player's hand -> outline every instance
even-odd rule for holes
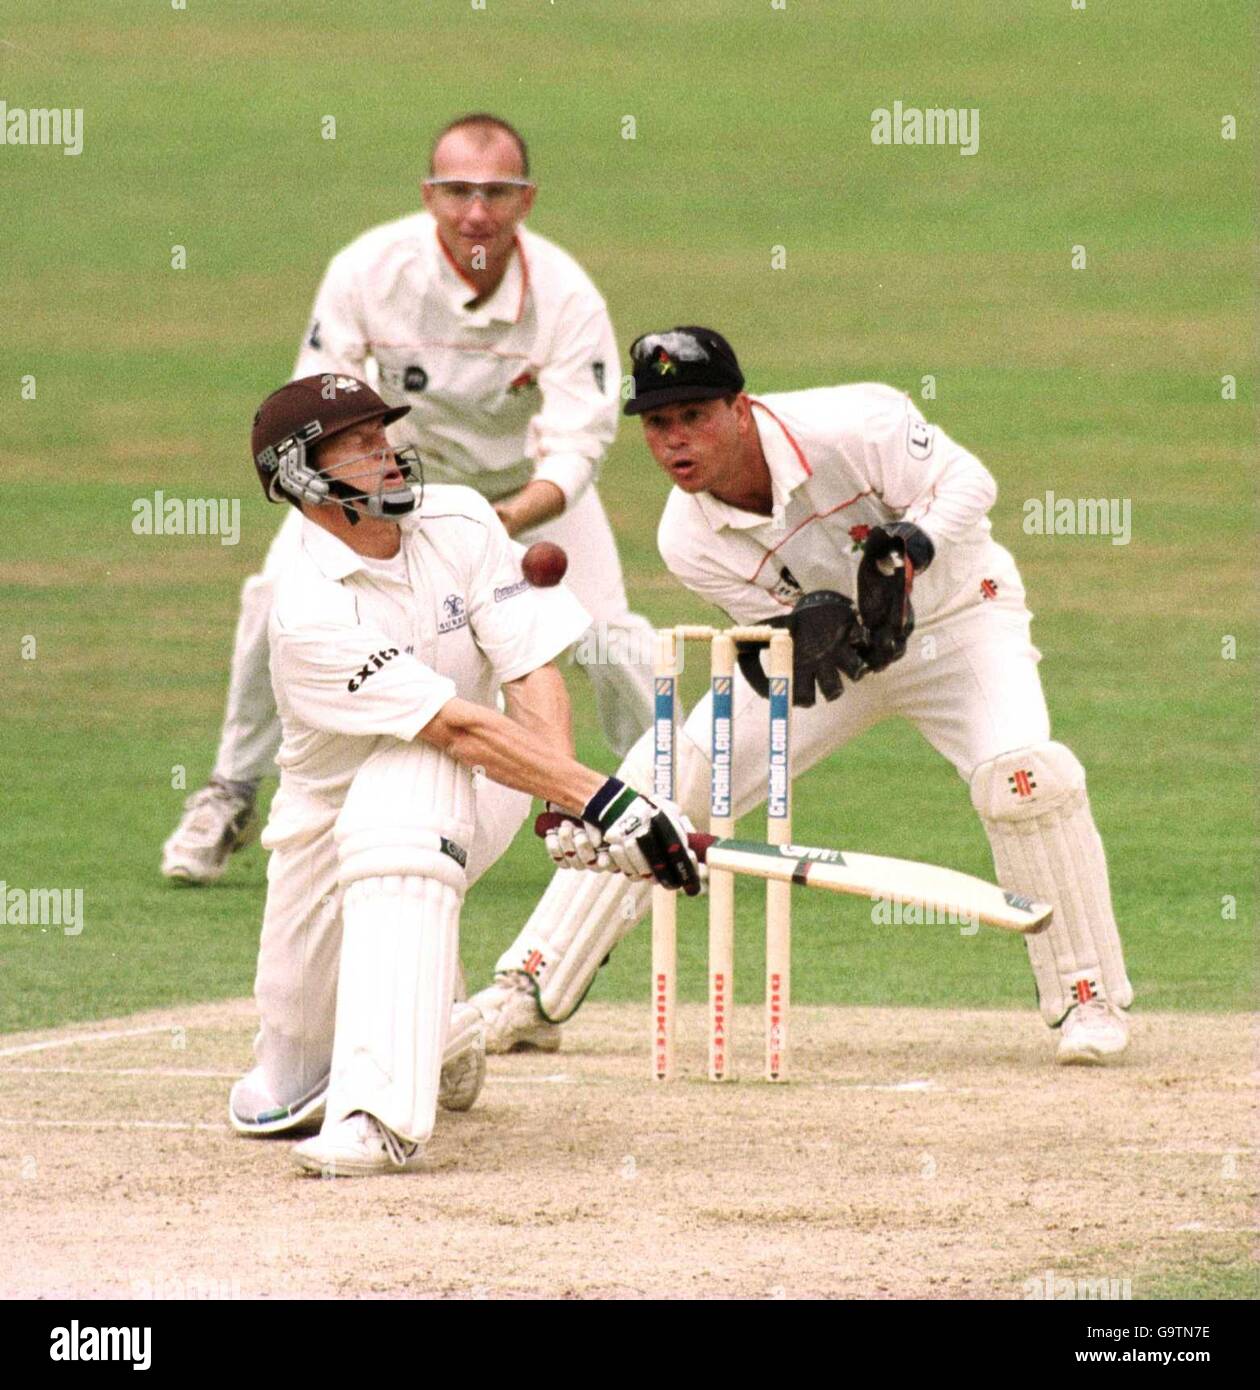
[[[566,815],[555,804],[547,803],[547,814],[540,816],[538,826],[543,836],[548,853],[558,867],[606,872],[612,871],[615,867],[610,853],[597,826]]]
[[[917,574],[927,570],[934,557],[934,544],[926,532],[914,523],[906,522],[891,522],[870,528],[863,549],[863,562],[869,560],[876,565],[887,557],[900,555],[912,566],[912,573]]]
[[[675,804],[665,801],[655,801],[628,787],[617,778],[610,778],[583,810],[583,819],[597,825],[615,867],[629,878],[653,879],[662,886],[694,896],[701,891],[701,878],[697,858],[688,846],[688,834],[693,828]]]
[[[865,634],[858,647],[872,671],[881,671],[904,655],[916,623],[910,599],[915,575],[929,566],[934,556],[934,546],[929,536],[914,523],[896,522],[870,528],[858,572],[858,608]]]
[[[860,680],[870,669],[859,645],[866,634],[851,599],[841,593],[820,589],[804,595],[788,615],[775,615],[767,625],[786,628],[793,638],[793,706],[809,708],[815,704],[818,690],[829,703],[839,697],[843,689],[842,675],[852,681]],[[769,682],[761,663],[760,654],[766,643],[738,642],[737,657],[742,674],[761,698],[769,697]]]

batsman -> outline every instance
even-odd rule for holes
[[[687,825],[673,811],[574,761],[567,694],[554,660],[589,624],[589,615],[563,586],[538,591],[521,576],[520,553],[488,501],[459,485],[425,487],[414,451],[393,448],[385,431],[411,408],[389,405],[359,378],[330,373],[299,378],[267,397],[254,419],[250,449],[266,496],[299,514],[297,542],[278,575],[269,633],[272,679],[283,731],[280,784],[262,841],[271,853],[255,990],[260,1017],[255,1067],[231,1088],[230,1124],[244,1136],[288,1135],[319,1121],[321,1129],[293,1149],[300,1168],[334,1176],[361,1176],[419,1167],[440,1106],[461,1111],[475,1103],[484,1073],[483,1028],[478,1011],[454,999],[461,905],[467,889],[506,848],[536,795],[586,820],[625,870],[695,893],[699,870],[686,848]]]
[[[1123,1052],[1128,1042],[1126,1011],[1133,997],[1113,912],[1104,850],[1091,813],[1084,770],[1072,750],[1052,737],[1022,581],[1012,556],[992,538],[989,518],[997,484],[980,460],[925,420],[908,396],[886,385],[863,383],[750,397],[735,353],[721,333],[690,325],[646,334],[630,348],[635,392],[623,409],[640,418],[646,446],[673,483],[657,534],[663,562],[690,591],[740,625],[785,625],[793,632],[795,652],[794,762],[803,773],[883,719],[904,717],[962,776],[989,841],[1000,885],[1053,904],[1049,930],[1026,939],[1042,1017],[1058,1034],[1058,1062],[1096,1065]],[[486,1019],[488,1051],[559,1047],[560,1025],[577,1008],[607,955],[649,906],[649,884],[610,873],[596,833],[567,824],[548,838],[553,859],[569,871],[557,872],[517,940],[498,962],[495,982],[472,999]],[[756,650],[745,650],[735,682],[732,802],[738,817],[764,797],[764,677]],[[677,753],[678,804],[697,826],[708,824],[710,701],[706,695],[685,723]],[[630,751],[617,774],[630,784],[650,785],[653,744],[649,733]],[[908,815],[916,811],[912,778],[903,790]],[[828,771],[841,791],[843,772]]]

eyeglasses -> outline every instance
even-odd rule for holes
[[[504,207],[521,192],[536,187],[532,181],[525,179],[507,179],[481,182],[441,178],[428,178],[423,181],[423,186],[434,190],[444,199],[455,205],[467,205],[479,196],[488,207]]]

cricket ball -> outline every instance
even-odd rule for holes
[[[542,588],[553,587],[561,581],[566,573],[568,561],[566,553],[561,547],[549,542],[536,542],[527,549],[522,559],[522,571],[526,579],[532,586]]]

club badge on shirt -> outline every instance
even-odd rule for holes
[[[463,598],[457,594],[449,594],[443,601],[443,610],[447,616],[438,625],[437,633],[442,634],[467,626],[468,621]]]

